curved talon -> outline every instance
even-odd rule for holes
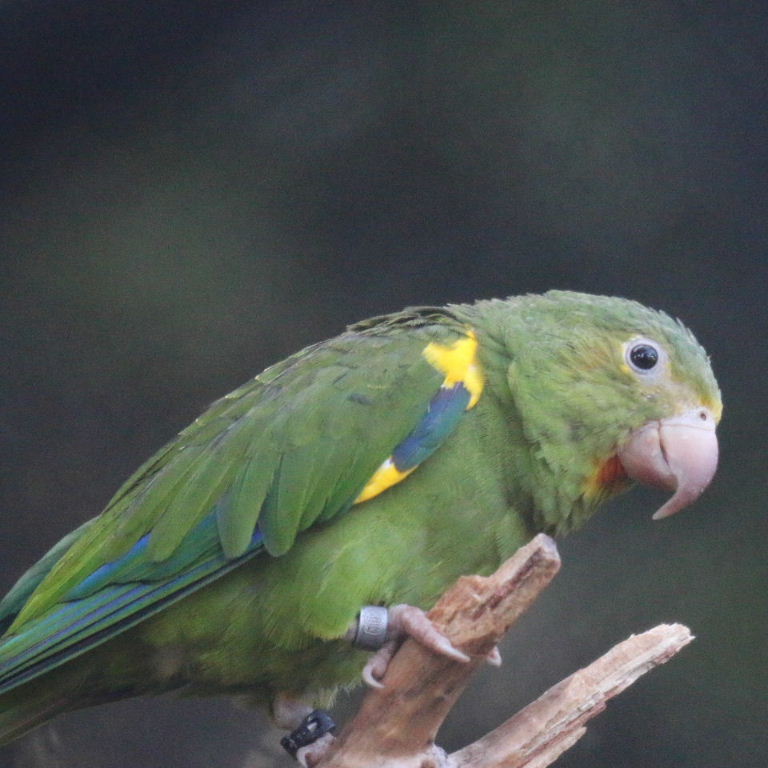
[[[384,686],[380,681],[383,677],[390,662],[398,646],[398,640],[389,640],[375,653],[370,658],[363,669],[362,678],[365,684],[372,688],[383,688]]]
[[[362,677],[364,684],[371,688],[378,689],[383,689],[385,686],[377,678],[370,661],[363,669],[362,673]]]
[[[304,768],[312,768],[318,764],[324,757],[335,740],[335,736],[331,733],[326,733],[315,741],[313,744],[300,748],[296,753],[295,758],[300,765]]]
[[[408,636],[439,655],[443,655],[461,662],[468,662],[470,657],[453,646],[446,636],[437,630],[434,625],[423,610],[406,604],[399,604],[389,609],[390,628],[390,637],[401,640]]]
[[[453,646],[446,636],[439,632],[421,609],[405,604],[399,604],[388,609],[388,639],[368,661],[363,669],[362,678],[366,685],[373,688],[383,688],[381,681],[394,654],[404,639],[409,636],[434,653],[462,662],[468,662],[471,658]],[[502,661],[497,648],[488,655],[488,662],[498,667]]]

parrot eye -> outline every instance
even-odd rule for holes
[[[659,347],[653,342],[646,340],[636,341],[627,347],[626,358],[628,363],[632,369],[639,373],[647,373],[656,367],[661,357]]]

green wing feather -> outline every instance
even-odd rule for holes
[[[276,556],[290,549],[298,533],[349,508],[376,468],[419,421],[443,378],[421,355],[426,344],[436,339],[450,341],[465,331],[463,327],[440,316],[438,325],[416,312],[358,326],[333,340],[308,348],[271,368],[218,402],[147,462],[120,489],[101,516],[90,522],[65,552],[58,552],[49,574],[39,577],[8,634],[17,634],[76,594],[78,601],[88,597],[82,586],[93,573],[133,551],[130,573],[140,572],[142,581],[181,579],[192,566],[199,567],[201,552],[178,552],[186,547],[204,546],[192,532],[208,516],[215,513],[218,557],[236,559],[247,553],[257,524],[267,551]],[[125,575],[116,570],[115,583],[124,584]],[[149,545],[137,549],[137,543],[145,539]],[[168,562],[180,565],[169,573]]]
[[[28,600],[30,596],[48,574],[52,568],[61,558],[77,539],[81,537],[96,520],[92,519],[87,521],[59,541],[34,565],[27,571],[23,575],[0,602],[0,636],[13,621]]]

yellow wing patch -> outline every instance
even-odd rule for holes
[[[446,376],[442,387],[452,387],[459,383],[463,384],[470,393],[471,398],[467,408],[471,408],[478,402],[484,386],[484,378],[482,370],[477,360],[477,353],[478,343],[474,331],[470,329],[465,337],[458,339],[448,346],[432,342],[423,350],[423,355],[431,365]]]
[[[440,392],[462,385],[464,392],[470,394],[465,410],[469,410],[478,402],[484,386],[484,377],[477,359],[478,342],[474,331],[469,329],[467,335],[448,345],[431,342],[423,349],[423,355],[430,364],[446,376],[440,387]],[[369,500],[408,477],[419,466],[407,466],[401,470],[396,464],[395,460],[398,449],[404,447],[407,440],[395,449],[394,454],[384,461],[372,476],[354,502],[356,504]],[[430,409],[438,397],[437,394],[431,404]]]
[[[392,458],[388,458],[377,470],[365,486],[360,494],[355,500],[355,504],[363,502],[378,495],[380,493],[404,479],[416,469],[416,467],[403,471],[397,469]]]

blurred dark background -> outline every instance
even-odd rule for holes
[[[661,524],[649,520],[659,496],[640,489],[614,503],[583,531],[560,543],[565,568],[555,584],[508,640],[502,671],[483,673],[447,723],[441,742],[450,749],[472,740],[553,683],[630,634],[666,620],[689,623],[698,640],[615,701],[559,766],[588,768],[764,768],[768,760],[766,638],[766,313],[768,9],[766,3],[577,1],[569,2],[271,2],[6,0],[0,4],[0,345],[2,385],[0,401],[0,587],[8,588],[20,571],[70,528],[98,511],[128,473],[208,404],[273,361],[362,317],[417,303],[438,303],[563,288],[632,297],[684,318],[710,352],[725,396],[720,475],[694,509]],[[219,701],[167,700],[129,702],[69,716],[20,743],[0,750],[0,766],[195,768],[288,765],[261,717]]]

